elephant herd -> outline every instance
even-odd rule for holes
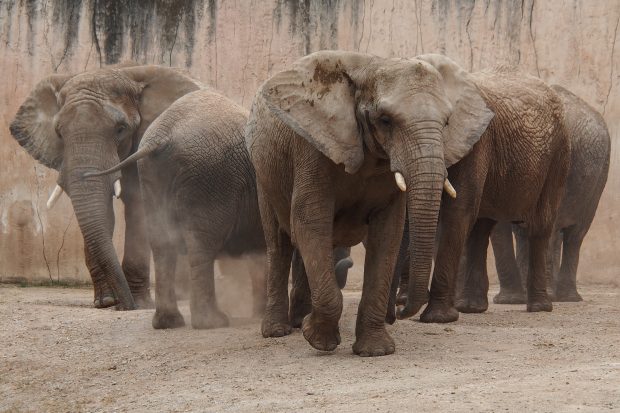
[[[149,263],[151,251],[156,269],[154,329],[184,326],[174,289],[178,255],[187,255],[189,262],[191,324],[195,329],[228,326],[227,316],[217,306],[214,281],[214,260],[225,256],[244,257],[250,264],[255,314],[263,314],[261,330],[263,337],[285,336],[298,326],[312,347],[329,352],[340,344],[339,325],[350,247],[363,241],[366,248],[363,288],[357,316],[353,352],[364,357],[391,354],[396,350],[385,323],[414,316],[425,306],[420,321],[442,323],[456,321],[460,312],[484,312],[488,306],[487,246],[492,240],[500,282],[496,303],[527,303],[527,311],[552,311],[552,301],[578,301],[576,274],[580,247],[592,221],[607,178],[611,142],[602,116],[569,91],[507,67],[470,73],[445,56],[432,54],[403,59],[340,51],[322,51],[305,56],[265,81],[256,93],[250,112],[178,69],[154,66],[123,66],[103,68],[74,75],[53,75],[41,81],[22,105],[9,128],[15,139],[38,161],[60,173],[48,207],[65,191],[71,200],[84,239],[86,263],[94,283],[94,307],[150,308]],[[112,244],[114,195],[125,203],[125,251],[121,265]]]

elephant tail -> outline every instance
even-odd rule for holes
[[[83,177],[93,177],[107,175],[114,173],[139,160],[148,156],[157,150],[160,146],[156,140],[151,140],[144,137],[136,152],[129,156],[117,165],[113,167],[103,171],[97,172],[86,172]]]

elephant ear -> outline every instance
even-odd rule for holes
[[[437,54],[427,54],[415,57],[429,63],[442,75],[445,94],[453,107],[446,126],[443,131],[444,143],[444,156],[446,167],[453,165],[469,153],[484,132],[494,116],[494,112],[488,107],[479,90],[471,78],[470,74],[461,68],[457,63],[445,56]]]
[[[143,133],[153,121],[175,101],[186,94],[205,87],[202,83],[192,77],[186,72],[181,69],[154,65],[142,66],[124,67],[119,70],[134,81],[140,84],[142,88],[140,96],[139,108],[140,112],[141,122],[138,134],[141,137]]]
[[[59,170],[62,163],[63,151],[63,142],[56,133],[55,124],[55,117],[61,108],[56,97],[65,84],[73,75],[52,75],[40,81],[19,109],[10,126],[10,133],[17,141],[32,157],[47,167]]]
[[[355,173],[361,165],[364,158],[362,140],[359,132],[355,115],[355,83],[353,74],[372,60],[372,56],[349,52],[322,51],[311,54],[295,62],[292,69],[278,73],[264,83],[258,93],[263,97],[270,110],[281,120],[336,164],[343,164],[347,173]]]

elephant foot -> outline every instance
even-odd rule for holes
[[[191,317],[191,324],[194,329],[209,329],[220,328],[229,326],[229,321],[227,315],[222,312],[216,308],[211,308],[206,311],[202,312],[198,314],[193,313]]]
[[[583,301],[583,299],[576,289],[559,289],[554,293],[553,301],[560,302],[578,302]]]
[[[169,329],[181,327],[185,326],[184,318],[178,310],[170,312],[158,311],[156,310],[152,320],[152,325],[154,329]]]
[[[394,341],[385,329],[386,328],[382,328],[378,331],[374,331],[371,333],[366,333],[362,332],[356,340],[352,348],[354,353],[362,357],[374,357],[388,355],[394,353],[395,349],[395,345]]]
[[[261,326],[261,333],[264,338],[275,337],[282,337],[291,334],[292,330],[291,325],[286,322],[277,321],[265,316],[263,319]]]
[[[455,307],[459,312],[464,313],[480,313],[485,312],[488,308],[488,300],[486,295],[480,294],[469,294],[463,296],[455,301]]]
[[[324,322],[318,322],[311,312],[304,319],[302,323],[302,332],[305,339],[309,342],[311,346],[318,350],[325,351],[334,351],[341,341],[338,324],[330,325]]]
[[[534,300],[528,300],[527,305],[527,312],[552,312],[552,301],[547,297],[543,297],[545,298],[541,298]]]
[[[93,306],[96,308],[108,308],[113,306],[118,303],[111,289],[106,283],[102,286],[95,286]]]
[[[420,317],[420,321],[426,323],[447,323],[457,321],[459,317],[459,312],[453,307],[441,301],[434,301],[431,299],[423,312]]]
[[[524,304],[528,301],[525,293],[522,289],[520,290],[515,290],[501,289],[500,287],[500,292],[494,296],[493,301],[496,304]]]
[[[155,308],[154,302],[151,297],[150,293],[147,289],[147,291],[142,293],[132,294],[134,298],[134,300],[138,309],[150,309]]]

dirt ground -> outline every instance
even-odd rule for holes
[[[171,331],[155,331],[150,327],[152,310],[121,312],[92,309],[90,289],[30,288],[2,285],[0,289],[0,411],[236,411],[262,412],[283,411],[328,411],[349,412],[372,411],[585,411],[620,410],[620,288],[607,286],[583,286],[584,303],[554,304],[554,313],[527,314],[523,306],[491,306],[487,313],[479,315],[461,314],[460,321],[447,325],[427,325],[409,319],[388,327],[397,344],[395,355],[370,359],[353,356],[351,349],[359,291],[345,290],[345,308],[341,322],[342,345],[333,353],[321,353],[311,348],[298,330],[285,338],[263,339],[259,334],[259,319],[233,318],[232,327],[201,332],[187,327]],[[189,321],[188,302],[182,302],[182,311]]]

